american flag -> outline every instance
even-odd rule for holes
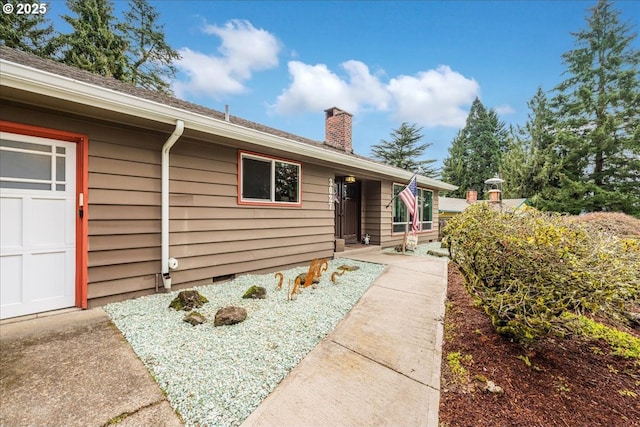
[[[407,186],[399,194],[400,198],[407,208],[412,217],[412,230],[415,234],[417,232],[419,227],[418,220],[418,212],[417,187],[417,183],[416,176],[414,176]]]

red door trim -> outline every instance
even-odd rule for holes
[[[75,143],[77,144],[76,157],[76,207],[80,206],[80,195],[83,194],[83,216],[76,214],[76,259],[75,288],[76,292],[75,305],[83,309],[87,309],[88,249],[88,208],[89,204],[88,193],[88,135],[41,127],[0,120],[0,131],[11,133],[58,140]]]

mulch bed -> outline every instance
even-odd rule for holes
[[[638,362],[611,355],[608,344],[600,341],[587,341],[578,337],[544,339],[532,349],[528,350],[499,336],[492,327],[489,317],[480,308],[475,306],[463,286],[463,279],[450,262],[441,377],[440,427],[525,426],[584,426],[623,427],[640,426],[640,366]],[[447,355],[460,351],[463,366],[468,370],[468,374],[454,374],[450,368]],[[488,379],[505,391],[501,394],[482,391]]]

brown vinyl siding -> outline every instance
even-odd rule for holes
[[[252,206],[239,206],[237,202],[237,149],[209,141],[192,140],[186,135],[179,139],[170,154],[170,256],[179,259],[179,269],[171,272],[175,289],[211,283],[213,278],[253,272],[266,272],[306,263],[315,258],[332,258],[334,244],[334,212],[328,205],[328,180],[335,177],[332,171],[326,168],[302,162],[302,207]],[[88,307],[156,292],[156,275],[160,272],[161,158],[160,151],[170,132],[156,132],[42,111],[7,102],[3,107],[3,119],[17,122],[87,134],[89,138],[88,253]]]
[[[317,257],[331,257],[333,253],[333,212],[328,209],[326,201],[327,181],[330,176],[324,169],[303,164],[303,208],[237,206],[237,149],[182,139],[178,142],[171,152],[170,209],[170,256],[179,259],[179,269],[172,272],[174,288],[211,283],[213,278],[262,270],[271,270],[305,262]],[[102,237],[100,250],[91,251],[89,257],[89,299],[97,298],[96,303],[116,292],[146,289],[131,282],[131,276],[140,278],[152,292],[155,286],[155,274],[160,271],[160,218],[160,179],[151,177],[147,179],[130,175],[106,176],[95,184],[105,193],[99,193],[99,207],[95,222],[90,223],[90,239]],[[127,148],[114,145],[111,150],[102,145],[102,154],[112,159],[122,153],[123,158],[145,160],[139,151],[131,152]],[[144,247],[133,247],[129,234],[143,237]],[[156,162],[158,174],[160,167],[158,153],[149,151],[146,160]],[[121,203],[134,204],[137,199],[140,206],[128,207],[130,214],[116,208]],[[109,240],[103,235],[116,233],[123,237]],[[103,282],[114,283],[111,293]],[[95,200],[91,192],[91,210]],[[155,205],[155,211],[146,204]],[[147,174],[154,174],[148,168]]]
[[[380,245],[382,239],[381,232],[381,213],[384,208],[381,200],[380,191],[380,181],[364,181],[362,190],[363,198],[363,231],[362,235],[370,234],[370,244],[375,245]]]

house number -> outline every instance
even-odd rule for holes
[[[329,210],[333,210],[334,206],[334,190],[333,179],[329,177],[328,184],[328,200]]]

